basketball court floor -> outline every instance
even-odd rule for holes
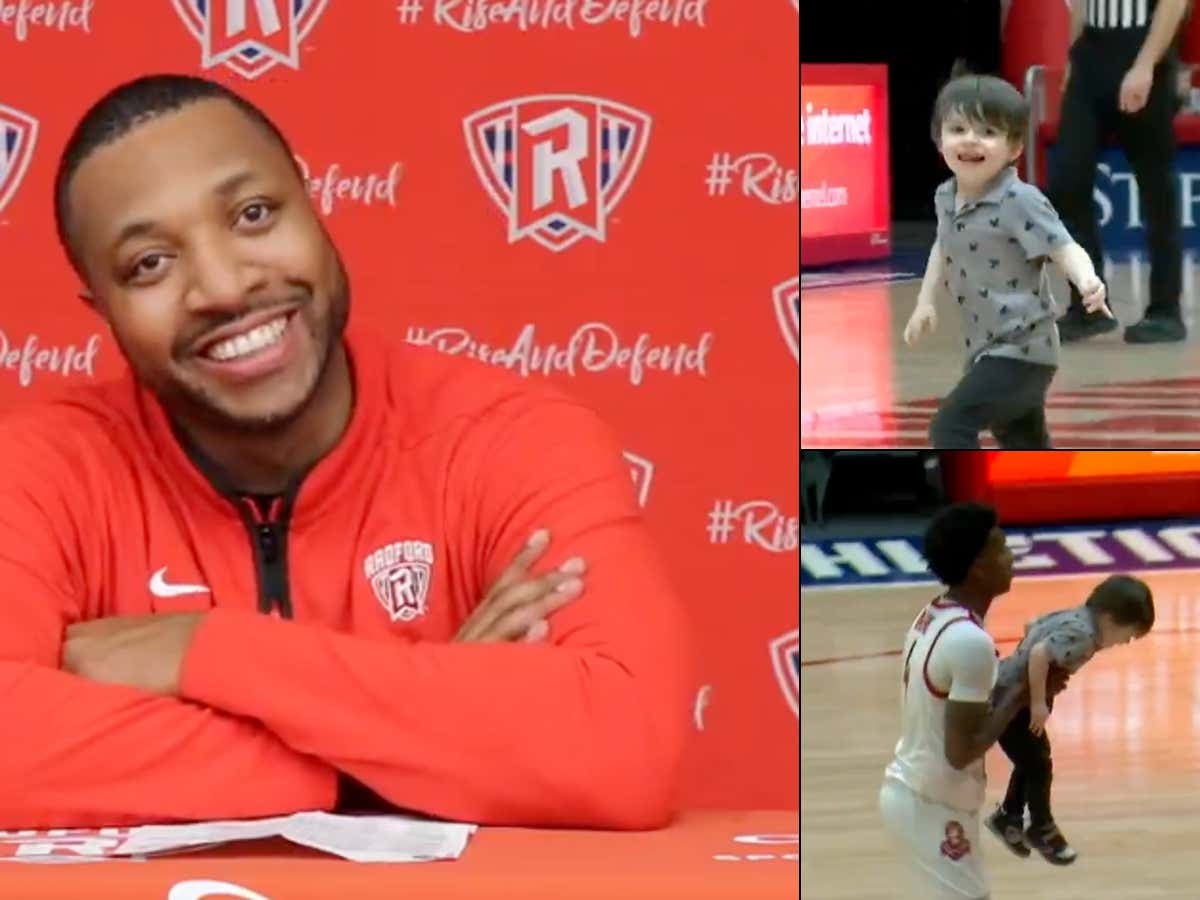
[[[908,267],[908,280],[853,283],[853,278],[802,275],[800,308],[802,445],[807,448],[881,447],[916,448],[928,446],[927,428],[939,400],[957,382],[965,362],[959,310],[949,297],[938,297],[939,329],[912,349],[903,344],[902,332],[916,301],[924,259]],[[1052,442],[1057,448],[1193,448],[1200,445],[1200,282],[1195,273],[1196,258],[1190,254],[1185,262],[1182,307],[1190,339],[1177,344],[1133,345],[1123,343],[1120,330],[1063,348],[1060,368],[1050,392],[1047,410]],[[1139,256],[1105,265],[1113,311],[1124,325],[1138,321],[1147,301],[1148,267]],[[1056,273],[1051,282],[1060,313],[1066,309],[1066,282]],[[987,435],[983,446],[996,446]]]
[[[1058,823],[1080,855],[1074,866],[1054,867],[1035,855],[1023,860],[1011,855],[986,829],[980,834],[996,900],[1137,900],[1197,898],[1196,836],[1200,813],[1200,708],[1195,699],[1200,676],[1200,571],[1143,574],[1155,594],[1157,621],[1152,633],[1140,641],[1100,652],[1077,674],[1057,701],[1047,727],[1054,751],[1054,809]],[[880,821],[877,798],[882,773],[899,734],[900,648],[909,624],[937,587],[910,586],[803,591],[801,602],[801,895],[812,900],[891,900],[910,896],[904,863],[893,852]],[[1027,620],[1045,611],[1081,602],[1103,575],[1017,578],[1010,593],[996,601],[986,621],[1002,656],[1010,654]],[[988,754],[988,813],[1002,796],[1009,772],[1008,760],[995,748]]]

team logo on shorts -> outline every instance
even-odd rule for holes
[[[771,660],[775,676],[787,702],[797,716],[799,704],[799,645],[798,628],[772,640],[769,645]]]
[[[799,278],[796,277],[777,285],[773,291],[775,313],[784,339],[791,351],[798,361],[799,351],[799,305],[800,299]]]
[[[637,498],[639,506],[644,508],[647,504],[650,487],[654,472],[653,462],[627,451],[622,454],[629,466],[631,477]]]
[[[596,97],[566,94],[530,96],[499,102],[464,119],[465,136],[472,163],[489,196],[507,218],[509,244],[527,237],[558,253],[585,237],[605,242],[607,220],[628,189],[642,161],[648,141],[652,121],[648,115],[626,105]]]
[[[30,162],[37,137],[38,123],[36,119],[11,107],[0,104],[0,212],[10,202],[20,185]]]
[[[363,571],[378,600],[393,622],[409,622],[426,613],[428,593],[434,558],[432,544],[416,540],[404,540],[390,543],[374,550],[363,559]]]
[[[248,79],[255,79],[279,63],[298,70],[300,46],[326,7],[328,0],[173,0],[176,11],[194,37],[202,43],[202,67],[212,68],[222,64]]]
[[[958,821],[950,820],[945,827],[945,839],[942,843],[940,849],[941,854],[954,861],[958,860],[970,853],[971,849],[971,842],[966,836],[964,827]]]

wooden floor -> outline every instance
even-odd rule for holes
[[[1025,861],[1010,855],[988,831],[981,834],[995,899],[1052,900],[1200,898],[1196,850],[1200,829],[1200,709],[1195,692],[1200,679],[1200,571],[1146,574],[1155,596],[1157,620],[1154,632],[1140,641],[1101,652],[1078,673],[1058,701],[1047,727],[1055,753],[1054,808],[1058,822],[1080,855],[1072,867],[1052,867],[1035,854]],[[801,896],[817,900],[894,900],[906,874],[881,827],[877,798],[882,772],[898,736],[900,679],[898,649],[917,610],[937,592],[932,587],[907,587],[890,589],[810,591],[801,597]],[[995,604],[986,624],[999,643],[1000,655],[1008,655],[1029,617],[1082,600],[1099,577],[1072,576],[1041,580],[1022,579]],[[1010,771],[1007,759],[995,748],[987,758],[989,812],[1002,794]]]
[[[903,328],[914,306],[920,281],[810,287],[802,276],[800,309],[802,442],[805,447],[927,447],[927,427],[938,401],[958,380],[964,363],[962,332],[957,306],[945,296],[938,299],[939,330],[913,349],[902,344]],[[1055,447],[1163,448],[1200,446],[1200,305],[1194,259],[1189,255],[1184,268],[1183,309],[1190,339],[1178,344],[1130,345],[1123,342],[1120,331],[1063,347],[1060,369],[1051,388],[1047,414]],[[1114,312],[1123,325],[1138,321],[1147,301],[1148,266],[1138,258],[1106,266]],[[1061,312],[1065,311],[1066,283],[1057,276],[1052,281]]]

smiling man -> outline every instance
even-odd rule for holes
[[[492,367],[348,330],[351,280],[310,202],[293,153],[262,112],[216,83],[185,76],[152,76],[118,87],[88,111],[68,141],[56,181],[56,213],[63,246],[130,366],[126,377],[11,416],[0,425],[0,693],[9,739],[0,760],[0,827],[79,826],[268,815],[362,799],[447,818],[495,824],[647,828],[669,820],[692,691],[687,626],[638,511],[618,445],[593,414],[559,394]]]

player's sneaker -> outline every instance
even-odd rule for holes
[[[1069,845],[1056,824],[1052,821],[1041,825],[1032,825],[1025,831],[1025,840],[1032,849],[1036,850],[1049,862],[1056,865],[1068,865],[1076,861],[1076,851]]]
[[[985,824],[988,829],[999,838],[1010,851],[1019,857],[1026,858],[1030,856],[1031,850],[1025,842],[1023,831],[1023,818],[1007,814],[1002,807],[998,807],[994,813],[985,819]]]

